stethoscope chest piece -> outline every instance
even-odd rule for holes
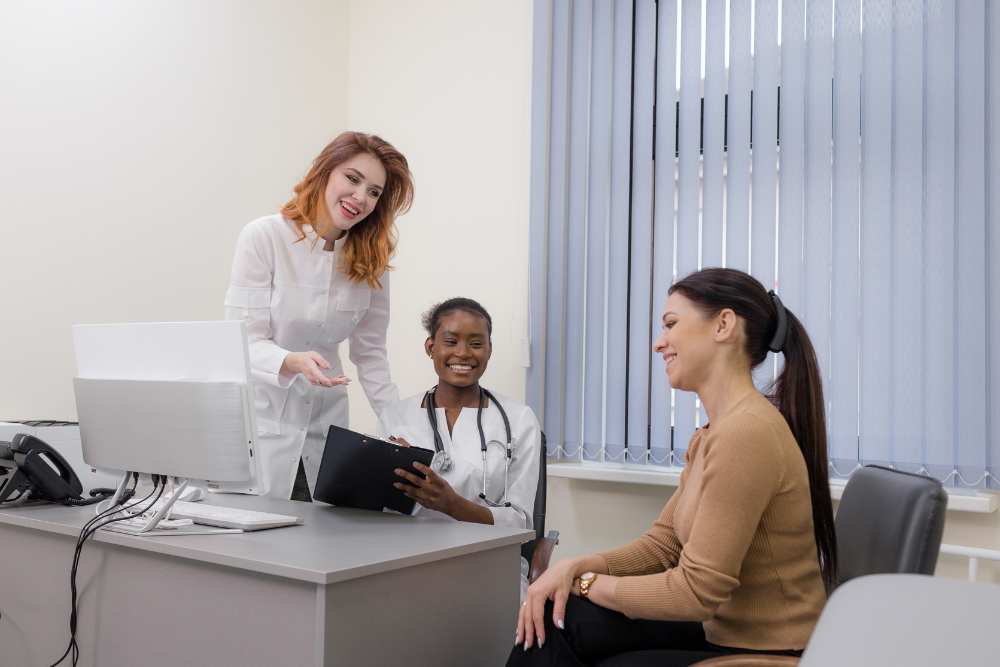
[[[437,451],[434,455],[431,462],[431,469],[439,473],[447,472],[451,470],[453,466],[452,458],[444,451]]]

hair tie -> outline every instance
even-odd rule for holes
[[[775,333],[768,346],[769,350],[776,353],[781,351],[784,345],[787,331],[787,320],[786,311],[779,297],[774,290],[770,290],[768,293],[772,300],[777,314],[777,325]]]

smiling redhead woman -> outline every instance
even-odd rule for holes
[[[362,386],[376,414],[398,400],[398,390],[391,380],[386,352],[386,334],[389,318],[389,263],[396,245],[395,219],[409,209],[413,196],[412,178],[405,157],[378,136],[346,131],[325,147],[280,213],[249,222],[239,237],[226,301],[226,319],[246,321],[255,396],[255,405],[267,496],[309,501],[315,483],[329,425],[348,426],[348,400],[338,347],[346,339]]]
[[[679,486],[651,529],[631,544],[598,554],[558,561],[531,585],[520,613],[515,646],[507,665],[651,665],[681,667],[724,654],[802,654],[826,599],[825,589],[836,577],[836,547],[828,474],[822,386],[814,350],[800,321],[755,279],[737,270],[714,268],[695,272],[672,285],[662,318],[663,332],[652,348],[663,357],[672,389],[696,392],[710,420],[691,437]],[[765,362],[769,351],[783,353],[784,364],[769,396],[755,388],[751,370]]]

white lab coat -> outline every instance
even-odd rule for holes
[[[490,508],[479,496],[483,489],[484,470],[480,437],[477,424],[478,408],[463,408],[453,427],[453,434],[449,434],[444,408],[437,408],[438,429],[445,450],[453,460],[452,469],[440,474],[459,495],[487,508],[493,513],[494,525],[532,529],[534,501],[538,482],[541,433],[536,417],[530,408],[512,399],[493,392],[507,414],[515,444],[508,473],[507,498],[512,507]],[[376,436],[403,438],[411,445],[434,450],[433,432],[425,408],[420,407],[425,394],[421,393],[398,402],[383,411],[377,425]],[[507,440],[503,420],[498,409],[492,403],[483,410],[483,429],[488,446],[485,472],[487,484],[487,496],[496,503],[502,498],[504,486],[504,447]],[[449,519],[448,515],[424,508],[417,503],[412,515]],[[521,558],[521,598],[527,588],[528,562]]]
[[[226,301],[226,320],[245,320],[254,388],[256,414],[267,496],[289,498],[301,456],[311,492],[314,487],[329,425],[348,427],[348,398],[345,386],[326,388],[312,386],[303,375],[279,372],[284,358],[290,352],[316,351],[332,365],[324,374],[333,378],[343,373],[338,344],[348,339],[350,360],[357,366],[360,384],[376,414],[398,400],[398,388],[391,381],[386,351],[386,334],[389,318],[389,273],[381,275],[382,290],[368,288],[367,283],[355,284],[337,266],[344,239],[337,240],[333,251],[325,251],[323,238],[313,247],[317,234],[306,225],[307,238],[298,242],[295,223],[278,214],[257,219],[245,226],[239,237]]]

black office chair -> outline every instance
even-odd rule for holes
[[[859,576],[888,573],[933,575],[943,534],[947,496],[938,480],[929,477],[878,466],[869,465],[855,471],[844,490],[835,519],[838,548],[838,578],[828,592],[828,596],[839,585]],[[792,667],[798,664],[798,658],[782,656],[750,655],[735,655],[714,658],[697,663],[694,667]],[[635,665],[647,665],[653,651],[636,652]],[[629,661],[618,655],[616,665],[630,665]]]
[[[892,573],[933,575],[940,547],[946,516],[947,495],[938,479],[874,465],[869,465],[855,471],[844,490],[835,520],[838,543],[838,580],[830,589],[828,595],[839,585],[859,576],[873,574]]]
[[[533,521],[536,538],[521,545],[521,555],[530,564],[529,583],[535,581],[548,567],[554,547],[558,542],[558,531],[550,531],[546,536],[545,527],[547,484],[547,473],[546,436],[542,431],[541,439],[539,475],[533,511]]]

